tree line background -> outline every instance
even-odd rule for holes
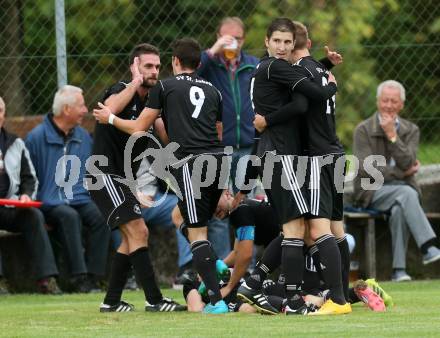
[[[403,83],[407,91],[407,101],[403,116],[418,124],[421,129],[422,149],[428,162],[440,162],[440,69],[438,51],[440,44],[440,7],[435,0],[277,0],[149,0],[65,0],[68,83],[84,88],[87,104],[91,110],[96,104],[106,88],[119,79],[129,78],[128,55],[135,43],[148,42],[160,47],[163,66],[161,78],[170,74],[170,43],[178,37],[189,36],[196,38],[204,48],[210,47],[216,39],[215,33],[219,20],[225,16],[240,16],[247,26],[245,50],[257,56],[264,54],[264,38],[267,25],[275,17],[284,16],[303,22],[308,26],[313,44],[313,55],[323,57],[323,46],[328,45],[344,55],[344,64],[334,69],[339,89],[337,104],[338,133],[344,144],[350,149],[353,130],[359,121],[371,115],[375,110],[375,90],[378,83],[387,79],[395,79]],[[55,0],[0,0],[0,95],[6,100],[8,116],[44,114],[50,111],[53,95],[57,87],[55,23]]]

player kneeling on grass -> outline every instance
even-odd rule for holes
[[[209,302],[209,298],[207,293],[201,294],[199,292],[201,284],[200,280],[189,281],[189,280],[184,283],[183,291],[183,295],[187,304],[188,312],[203,312],[205,307]],[[238,285],[232,291],[227,294],[223,299],[227,305],[230,312],[234,312],[255,313],[257,312],[252,306],[241,301],[236,297],[236,292]],[[222,290],[227,286],[227,282],[221,281],[220,280],[219,285],[220,289]]]
[[[234,199],[229,191],[224,191],[220,199],[216,209],[215,216],[221,219],[229,216],[230,223],[234,230],[235,238],[234,248],[227,257],[222,261],[218,259],[216,263],[217,273],[217,279],[222,286],[220,290],[222,297],[226,303],[232,303],[227,301],[231,295],[234,300],[236,291],[250,264],[252,257],[254,244],[266,246],[275,238],[279,235],[279,228],[276,222],[269,220],[274,217],[272,210],[268,202],[250,199],[245,199],[237,208],[232,211],[232,203]],[[275,314],[279,312],[269,304],[266,299],[262,299],[254,308],[259,312],[267,314]],[[186,231],[184,224],[182,225],[183,220],[177,208],[173,212],[173,221],[176,225],[185,235]],[[206,289],[203,283],[199,283],[198,290],[202,297],[206,294]],[[233,268],[232,273],[228,277],[229,271],[228,266]],[[193,287],[193,282],[189,280],[189,284]],[[260,297],[266,298],[261,292]],[[225,279],[228,283],[224,283]]]

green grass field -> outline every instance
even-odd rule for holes
[[[440,333],[440,280],[413,282],[404,284],[390,283],[381,284],[393,297],[396,305],[386,313],[374,313],[360,304],[353,305],[353,314],[333,317],[262,316],[257,314],[248,315],[244,314],[208,315],[188,313],[145,313],[142,308],[144,295],[140,292],[126,292],[125,299],[135,304],[139,310],[132,313],[122,313],[102,314],[98,312],[98,306],[102,299],[102,294],[56,296],[20,295],[4,296],[0,298],[0,337],[21,337],[25,336],[40,337],[121,337],[252,337],[289,337],[293,336],[328,337],[377,337],[381,336],[400,337],[438,337]],[[165,290],[166,295],[182,301],[181,293],[171,290]]]

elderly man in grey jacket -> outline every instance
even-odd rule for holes
[[[397,281],[407,281],[412,279],[406,272],[406,251],[410,232],[414,238],[423,255],[423,264],[428,264],[440,260],[440,250],[435,246],[436,236],[420,205],[420,189],[415,179],[415,174],[419,171],[420,164],[417,158],[417,151],[419,140],[419,127],[398,115],[404,107],[405,97],[405,88],[398,82],[391,79],[380,84],[377,89],[377,112],[372,116],[358,125],[355,130],[353,150],[354,154],[359,160],[359,173],[355,179],[355,200],[358,205],[365,208],[371,208],[381,211],[390,213],[389,222],[392,237],[393,265],[393,271],[392,280]],[[380,155],[386,161],[386,165],[377,167],[384,179],[384,183],[379,189],[369,190],[361,186],[361,179],[370,177],[364,167],[364,161],[370,155]]]

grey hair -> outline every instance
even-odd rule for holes
[[[399,89],[400,95],[402,102],[405,102],[406,98],[405,88],[404,87],[400,82],[393,80],[388,80],[379,84],[379,85],[377,88],[377,93],[376,97],[379,98],[382,93],[382,92],[385,87],[389,87]]]
[[[52,113],[56,116],[60,115],[65,105],[69,106],[75,104],[77,99],[75,94],[82,94],[83,90],[78,87],[70,85],[65,85],[59,89],[56,93],[54,97],[52,108]]]
[[[6,110],[6,105],[4,100],[0,95],[0,104],[4,104],[3,105],[5,108]]]

